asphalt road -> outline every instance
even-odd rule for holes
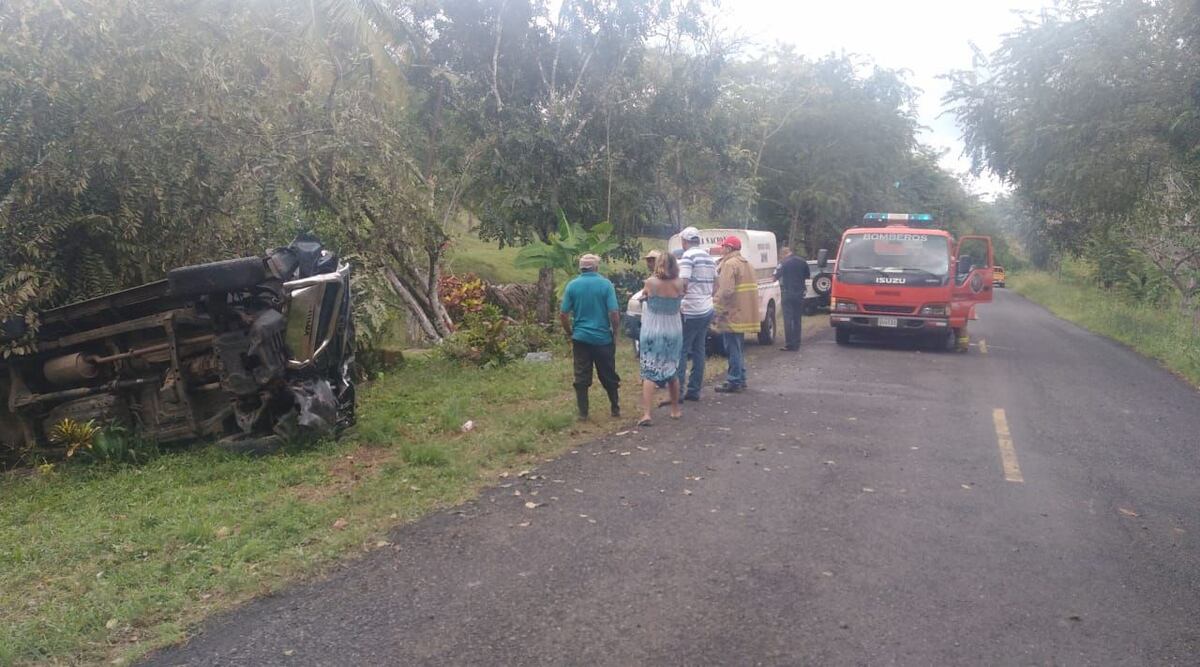
[[[150,657],[149,665],[669,664],[790,665],[1081,665],[1200,664],[1200,394],[1152,363],[1002,290],[973,326],[970,354],[930,353],[902,345],[835,346],[826,326],[810,333],[800,356],[754,349],[748,393],[723,398],[708,391],[683,424],[666,423],[589,444],[453,512],[443,512],[394,532],[395,550],[385,548],[313,582],[214,619],[189,644]]]

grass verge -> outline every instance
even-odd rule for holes
[[[1011,288],[1030,299],[1041,304],[1058,316],[1127,345],[1144,355],[1155,359],[1196,386],[1200,386],[1200,339],[1194,331],[1190,318],[1171,307],[1151,306],[1129,302],[1116,293],[1089,284],[1086,279],[1072,271],[1065,270],[1061,279],[1052,274],[1038,271],[1023,271],[1010,277],[1008,283]]]
[[[472,273],[493,284],[516,283],[532,283],[537,281],[537,269],[518,269],[512,265],[520,251],[519,247],[507,247],[501,250],[495,242],[481,240],[473,233],[465,233],[455,238],[446,266],[447,273],[461,274]],[[623,261],[609,261],[604,268],[604,272],[609,272],[640,268],[640,265]],[[639,239],[645,251],[654,248],[665,250],[666,240],[644,237]]]
[[[0,664],[129,663],[152,648],[179,641],[203,617],[316,573],[334,560],[387,545],[386,536],[391,527],[474,496],[501,470],[525,466],[636,418],[637,372],[626,340],[619,350],[626,418],[620,422],[603,417],[608,411],[595,409],[592,424],[575,423],[569,352],[561,346],[550,363],[517,364],[495,369],[466,369],[436,358],[418,359],[375,380],[362,394],[359,425],[341,441],[263,457],[238,456],[210,446],[170,452],[140,467],[62,466],[0,477]],[[459,427],[469,419],[476,428],[464,434]],[[604,405],[598,385],[592,402]]]

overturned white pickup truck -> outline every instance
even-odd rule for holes
[[[766,231],[724,228],[701,230],[701,248],[706,248],[714,254],[718,254],[717,248],[727,236],[736,236],[742,243],[741,253],[755,272],[758,283],[759,311],[763,317],[757,337],[759,344],[768,345],[774,343],[776,332],[776,314],[781,306],[781,290],[779,282],[773,276],[778,263],[778,249],[775,233]],[[625,315],[625,333],[634,340],[635,350],[640,330],[641,312],[644,295],[641,290],[630,298]],[[667,249],[678,256],[682,250],[682,241],[678,233],[668,239]]]

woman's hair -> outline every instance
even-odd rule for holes
[[[677,259],[670,253],[666,253],[659,257],[656,262],[654,272],[654,276],[662,280],[676,280],[679,276],[679,267]]]

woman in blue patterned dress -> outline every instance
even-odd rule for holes
[[[640,374],[643,380],[643,413],[638,426],[650,426],[652,422],[651,411],[654,405],[654,394],[657,387],[668,386],[672,418],[677,419],[681,417],[677,371],[682,349],[682,325],[680,306],[685,288],[679,277],[679,267],[675,257],[668,253],[658,258],[653,275],[645,281],[644,288],[645,302],[643,306],[639,341],[640,353]]]

